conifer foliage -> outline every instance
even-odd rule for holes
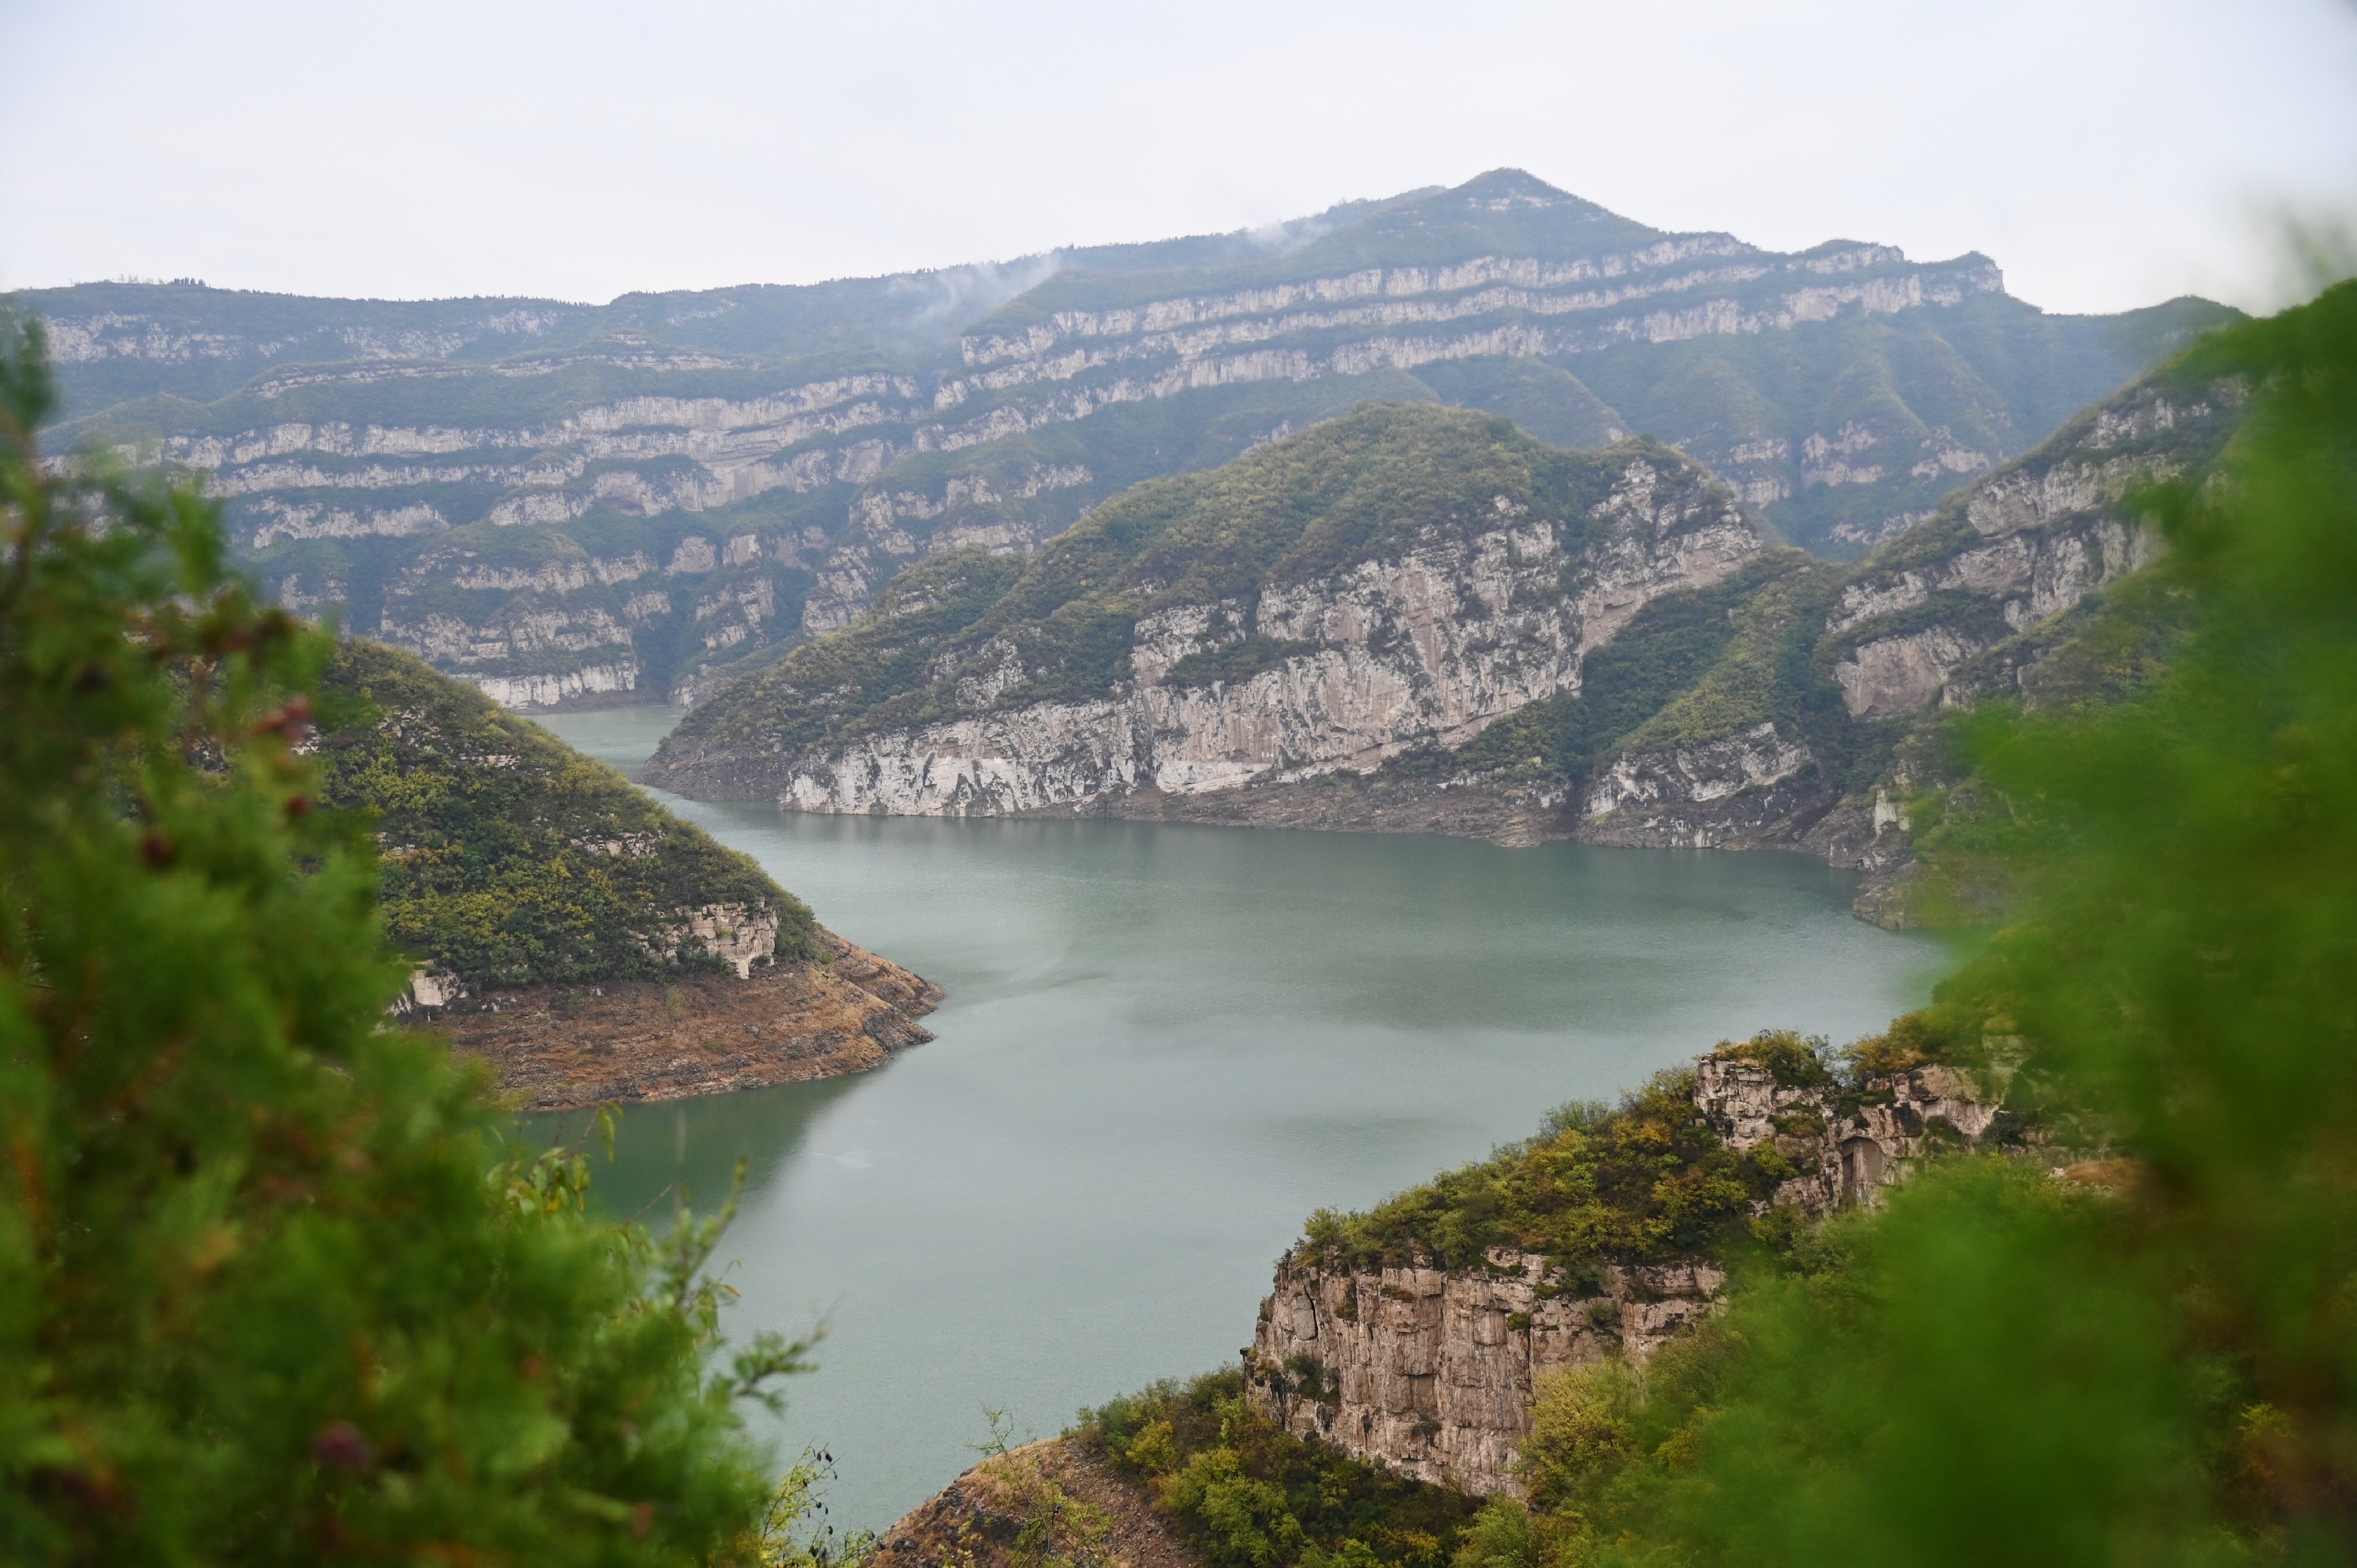
[[[377,909],[379,869],[364,822],[317,806],[310,729],[354,715],[315,711],[333,639],[262,602],[229,567],[217,514],[196,495],[45,466],[31,439],[51,396],[37,326],[0,321],[0,1559],[14,1563],[266,1564],[333,1561],[661,1564],[751,1560],[769,1485],[737,1409],[796,1364],[796,1347],[764,1338],[714,1374],[719,1292],[704,1273],[718,1225],[687,1221],[665,1242],[585,1214],[586,1163],[573,1155],[513,1155],[481,1078],[429,1038],[383,1026],[406,967],[387,958]]]

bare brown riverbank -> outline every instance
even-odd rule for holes
[[[941,987],[821,928],[819,960],[782,961],[756,969],[745,979],[727,972],[577,986],[544,986],[490,993],[440,1012],[430,1020],[462,1052],[490,1062],[502,1090],[521,1096],[523,1109],[538,1112],[572,1110],[607,1103],[669,1101],[836,1076],[876,1067],[899,1049],[933,1037],[916,1020],[940,1004]]]

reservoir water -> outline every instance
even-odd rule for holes
[[[827,1496],[837,1526],[881,1529],[974,1461],[990,1408],[1006,1411],[1017,1435],[1056,1434],[1083,1403],[1231,1362],[1246,1343],[1274,1262],[1314,1208],[1358,1208],[1524,1133],[1563,1100],[1608,1098],[1729,1037],[1777,1026],[1851,1040],[1923,1001],[1948,955],[1933,938],[1880,931],[1847,915],[1854,878],[1797,855],[1491,845],[1435,837],[1289,832],[1120,822],[834,818],[660,798],[760,864],[833,929],[947,987],[934,1040],[861,1077],[630,1111],[600,1187],[611,1208],[666,1213],[675,1181],[704,1205],[724,1194],[736,1159],[750,1162],[743,1206],[719,1252],[738,1292],[730,1332],[828,1325],[815,1373],[790,1380],[780,1450],[827,1449],[840,1475]],[[650,755],[675,711],[629,708],[543,720],[575,746],[629,769]]]

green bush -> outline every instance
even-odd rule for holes
[[[1744,1237],[1755,1203],[1767,1197],[1789,1172],[1768,1148],[1738,1154],[1727,1148],[1693,1103],[1693,1073],[1663,1073],[1608,1115],[1578,1103],[1553,1113],[1539,1136],[1394,1197],[1363,1214],[1344,1216],[1322,1209],[1305,1227],[1306,1247],[1339,1264],[1357,1268],[1431,1261],[1443,1267],[1478,1267],[1486,1250],[1501,1246],[1544,1253],[1559,1263],[1642,1262],[1720,1252]]]
[[[793,1348],[765,1337],[714,1376],[718,1288],[700,1281],[717,1226],[690,1222],[667,1243],[587,1218],[578,1157],[511,1155],[481,1078],[429,1038],[384,1027],[406,966],[388,955],[377,911],[379,865],[363,823],[317,807],[320,770],[297,749],[313,720],[336,721],[329,637],[264,605],[227,567],[218,515],[191,490],[143,491],[102,477],[51,477],[30,440],[49,400],[38,329],[10,323],[0,346],[0,1560],[25,1564],[258,1564],[346,1562],[683,1564],[749,1560],[770,1486],[736,1406],[794,1364]]]

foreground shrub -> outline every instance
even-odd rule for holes
[[[0,1559],[14,1563],[259,1564],[326,1561],[653,1564],[722,1562],[750,1554],[770,1487],[735,1407],[793,1364],[793,1348],[763,1340],[717,1377],[704,1369],[716,1340],[716,1289],[699,1279],[717,1226],[688,1223],[667,1243],[585,1216],[585,1164],[572,1155],[511,1156],[482,1079],[435,1042],[382,1026],[407,966],[387,958],[375,908],[380,870],[364,824],[317,808],[307,741],[331,639],[259,602],[228,566],[218,515],[193,494],[48,473],[30,438],[49,400],[36,329],[0,323]]]

